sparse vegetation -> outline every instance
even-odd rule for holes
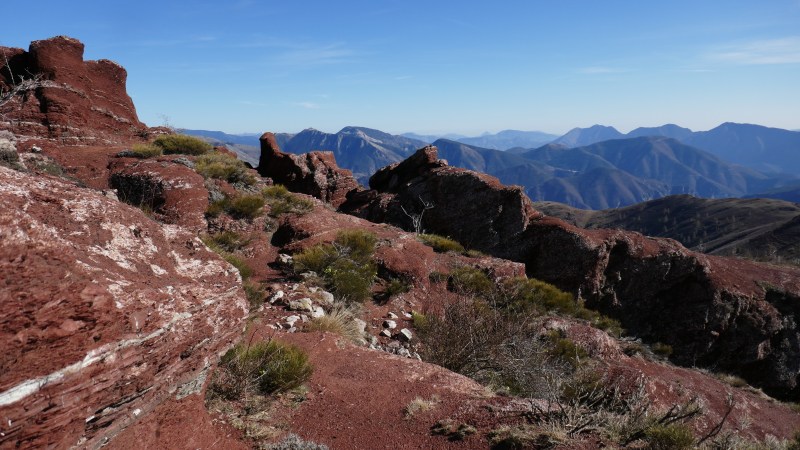
[[[164,154],[175,154],[202,155],[212,150],[212,146],[201,139],[191,136],[180,134],[172,134],[168,135],[160,136],[154,140],[153,144],[161,148]]]
[[[273,217],[277,217],[283,214],[290,213],[303,215],[313,210],[314,205],[313,201],[294,194],[290,192],[282,185],[268,186],[262,190],[262,194],[270,208],[269,216]]]
[[[251,220],[263,214],[263,208],[265,203],[262,197],[258,195],[244,194],[229,199],[223,205],[224,210],[235,219],[246,219]]]
[[[163,155],[163,149],[155,144],[137,144],[132,147],[130,151],[132,156],[138,158],[145,159]]]
[[[659,342],[657,342],[653,344],[652,343],[651,347],[654,353],[659,356],[665,358],[669,358],[673,352],[673,349],[671,345]]]
[[[217,372],[212,380],[210,387],[214,394],[228,400],[237,400],[252,394],[259,394],[266,395],[289,390],[297,387],[308,380],[313,372],[313,368],[308,361],[308,355],[298,347],[274,340],[249,345],[239,344],[227,352],[222,358]]]
[[[393,296],[408,292],[410,288],[409,284],[405,281],[397,278],[392,278],[389,282],[386,287],[386,291],[385,292],[388,297],[393,297]]]
[[[15,170],[21,170],[25,167],[20,163],[20,159],[15,144],[11,141],[0,137],[0,165],[2,165]]]
[[[243,162],[235,157],[224,153],[216,152],[212,152],[198,157],[195,162],[195,170],[201,175],[206,178],[211,178],[223,180],[235,185],[251,186],[256,183],[256,179],[249,171]]]
[[[691,430],[686,424],[680,423],[674,423],[666,425],[656,425],[649,428],[644,432],[644,439],[647,443],[647,448],[654,450],[681,450],[693,448],[695,439]]]
[[[263,304],[265,296],[265,291],[262,285],[252,281],[248,280],[243,283],[243,288],[245,292],[247,298],[250,305],[250,310],[252,311],[259,308]]]
[[[372,257],[377,240],[374,234],[361,230],[341,230],[332,244],[319,244],[294,255],[295,271],[299,273],[306,271],[312,271],[324,278],[326,284],[339,299],[348,302],[360,302],[369,297],[372,283],[377,274],[376,266],[372,261]]]
[[[340,304],[336,304],[323,316],[313,318],[308,325],[305,326],[304,331],[317,331],[334,333],[351,341],[358,343],[363,341],[363,331],[356,322],[356,314],[352,308]]]
[[[449,279],[450,288],[456,292],[465,295],[472,295],[484,298],[491,297],[496,290],[496,284],[480,269],[468,266],[461,266],[452,270]]]
[[[233,231],[224,231],[206,236],[201,240],[214,251],[235,252],[240,250],[250,242],[250,239],[245,237],[238,233]]]
[[[421,397],[416,397],[407,404],[405,408],[405,416],[409,418],[413,417],[419,413],[427,412],[433,409],[438,405],[439,401],[438,397],[434,395],[429,399],[425,399]]]
[[[265,450],[328,450],[327,445],[319,444],[309,441],[305,441],[296,434],[290,433],[281,442],[260,447]]]
[[[444,253],[449,252],[464,253],[465,251],[464,247],[459,243],[451,239],[441,236],[433,234],[420,234],[416,237],[423,243],[433,248],[435,252]]]

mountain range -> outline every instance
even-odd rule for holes
[[[533,200],[556,201],[578,208],[603,209],[629,205],[674,194],[687,194],[710,198],[762,196],[790,199],[796,196],[800,166],[792,165],[800,148],[800,133],[754,125],[725,123],[707,132],[697,132],[672,124],[648,128],[638,128],[625,135],[613,128],[599,125],[584,129],[576,128],[547,144],[534,148],[517,147],[506,151],[469,144],[475,141],[512,144],[536,137],[547,137],[545,133],[508,131],[476,138],[440,139],[433,141],[441,156],[454,166],[483,172],[498,177],[503,183],[521,185]],[[346,127],[334,134],[308,128],[297,134],[276,134],[276,140],[284,151],[297,154],[315,150],[332,150],[339,165],[352,171],[361,184],[366,185],[371,175],[381,167],[403,160],[415,150],[426,145],[432,136],[423,136],[426,140],[394,135],[363,127]],[[218,143],[223,143],[254,165],[258,152],[255,135],[228,135],[200,130],[184,130]],[[758,142],[759,163],[736,165],[722,154],[726,142]],[[741,144],[730,153],[739,162],[747,162],[747,153],[739,150],[747,144]],[[779,174],[773,170],[759,171],[780,166],[791,174]]]

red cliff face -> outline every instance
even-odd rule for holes
[[[0,302],[5,310],[0,317],[0,428],[0,447],[44,448],[95,447],[147,413],[165,399],[200,392],[210,365],[240,336],[247,309],[237,270],[208,250],[193,233],[172,225],[162,225],[146,217],[141,211],[89,189],[81,188],[54,178],[32,176],[0,167],[0,268],[3,274]]]
[[[452,237],[467,246],[500,257],[525,263],[528,275],[552,283],[581,297],[587,304],[619,319],[628,331],[647,340],[668,343],[675,348],[674,360],[685,365],[700,365],[741,374],[750,381],[783,398],[799,398],[798,375],[800,368],[800,310],[800,269],[770,266],[729,258],[711,257],[689,251],[674,240],[645,237],[638,233],[613,230],[583,230],[535,211],[520,189],[501,185],[494,177],[447,166],[446,162],[437,159],[435,147],[426,147],[405,161],[378,171],[370,180],[371,191],[351,192],[341,210],[373,221],[386,222],[411,229],[411,216],[423,214],[422,227],[429,232]],[[423,202],[431,207],[423,211]]]
[[[17,98],[3,106],[0,128],[11,131],[21,139],[30,138],[52,139],[62,144],[84,144],[125,141],[145,132],[147,127],[139,121],[133,103],[126,90],[127,73],[123,67],[109,60],[83,61],[84,46],[80,41],[63,36],[32,42],[28,51],[0,46],[0,53],[9,64],[0,71],[0,85],[10,86],[12,73],[18,82],[19,76],[32,77],[37,75],[41,77],[40,87]]]

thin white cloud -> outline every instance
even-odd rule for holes
[[[623,73],[628,71],[625,69],[608,67],[604,66],[592,66],[588,67],[578,68],[578,73],[585,74],[610,74]]]
[[[765,40],[753,41],[740,44],[721,47],[711,52],[708,56],[713,61],[745,65],[800,64],[800,36],[791,36],[783,38]]]
[[[277,55],[276,60],[277,63],[290,66],[313,66],[337,64],[351,62],[356,55],[356,52],[339,43],[320,46],[306,46],[287,50],[282,53]]]
[[[302,102],[293,102],[292,105],[306,109],[319,109],[322,107],[317,103],[305,101],[300,101]]]

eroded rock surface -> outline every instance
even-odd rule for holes
[[[176,224],[191,230],[200,231],[207,227],[204,214],[208,206],[208,192],[205,187],[203,177],[190,168],[175,162],[169,156],[152,160],[140,160],[129,158],[120,158],[110,164],[110,172],[109,185],[116,190],[120,199],[135,206],[140,206],[156,214],[167,223]]]
[[[48,177],[36,177],[0,167],[0,270],[3,274],[0,301],[4,309],[0,319],[0,428],[0,447],[49,448],[96,447],[169,397],[190,395],[201,388],[208,368],[240,334],[247,308],[238,272],[206,248],[196,236],[174,225],[162,225],[147,218],[141,211],[95,192]]]
[[[12,72],[16,83],[21,75],[30,78],[36,75],[41,75],[41,86],[5,105],[3,111],[5,117],[0,120],[0,129],[6,129],[14,133],[21,139],[38,138],[53,139],[62,144],[82,144],[120,141],[144,133],[148,128],[139,121],[135,108],[126,90],[127,70],[111,60],[83,61],[84,46],[80,41],[64,36],[31,42],[28,52],[18,48],[0,47],[0,54],[9,64],[0,71],[0,85],[9,86],[12,80]]]
[[[261,155],[259,161],[258,171],[262,176],[272,178],[276,184],[283,184],[290,190],[305,193],[320,199],[336,207],[345,201],[346,194],[359,186],[349,170],[338,168],[332,152],[316,151],[301,155],[297,155],[281,152],[273,133],[263,133],[260,139],[261,145]]]
[[[427,231],[451,237],[470,247],[504,258],[525,263],[528,275],[554,284],[579,296],[592,306],[620,319],[628,331],[652,342],[665,342],[675,347],[674,360],[684,365],[700,365],[741,374],[750,381],[783,398],[799,399],[798,376],[800,369],[800,331],[797,326],[800,307],[800,269],[763,265],[742,260],[707,256],[689,251],[674,240],[645,237],[638,233],[613,230],[584,230],[538,213],[519,188],[502,186],[494,177],[448,166],[436,157],[436,147],[426,147],[407,160],[379,171],[370,181],[371,191],[352,192],[341,210],[375,221],[388,222],[411,230],[410,215],[423,214],[422,227]]]

